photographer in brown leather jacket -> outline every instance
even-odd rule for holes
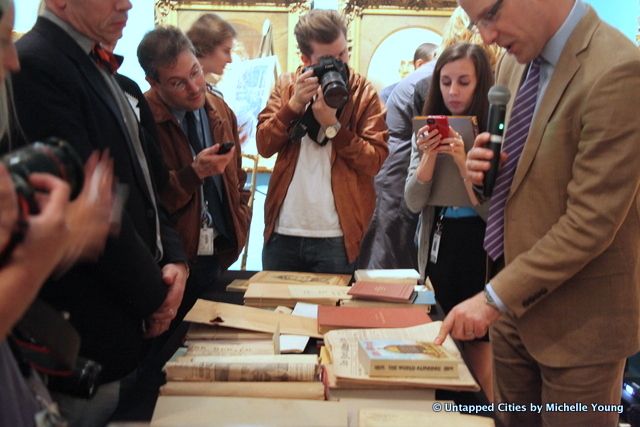
[[[313,10],[302,17],[296,26],[295,31],[303,65],[290,80],[280,79],[259,119],[257,134],[258,152],[265,157],[279,154],[270,181],[265,207],[265,245],[263,251],[263,269],[268,270],[283,270],[343,273],[352,273],[364,232],[367,228],[375,203],[373,179],[388,154],[387,141],[388,137],[384,109],[372,85],[363,77],[348,69],[349,53],[346,38],[346,27],[338,12],[327,10]],[[344,99],[337,106],[335,92],[344,91]]]

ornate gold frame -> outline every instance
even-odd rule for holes
[[[407,5],[401,7],[395,6],[387,6],[360,8],[358,12],[346,17],[350,20],[349,31],[349,40],[352,41],[350,66],[360,73],[366,74],[371,59],[371,55],[388,36],[402,29],[414,27],[421,27],[441,34],[445,24],[455,8],[455,1],[452,1],[453,7],[443,10],[415,10]],[[370,27],[368,21],[381,18],[384,16],[403,17],[402,20],[386,20],[383,33],[378,25]],[[354,0],[342,0],[343,5]],[[403,2],[397,0],[398,4]],[[425,23],[421,21],[426,18]]]
[[[185,13],[198,12],[211,12],[220,14],[226,19],[224,15],[230,12],[238,16],[246,13],[247,19],[255,18],[256,16],[278,18],[282,19],[282,15],[286,14],[287,36],[285,41],[280,40],[279,50],[281,54],[286,52],[286,58],[279,58],[283,71],[293,71],[301,63],[297,54],[297,48],[293,34],[293,29],[301,14],[309,10],[308,0],[282,0],[274,1],[240,0],[236,1],[226,0],[211,1],[193,0],[155,0],[155,17],[156,25],[174,25],[182,28],[180,16]]]

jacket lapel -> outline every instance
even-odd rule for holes
[[[517,167],[511,187],[510,195],[514,194],[526,175],[533,161],[541,143],[546,127],[560,100],[581,65],[581,61],[578,58],[579,53],[586,49],[597,26],[597,17],[591,9],[574,30],[567,43],[552,75],[532,122],[530,132]]]

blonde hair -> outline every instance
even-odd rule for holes
[[[444,29],[442,38],[442,42],[437,51],[437,57],[447,48],[455,44],[463,42],[480,45],[484,49],[487,54],[492,70],[495,70],[495,66],[505,50],[494,44],[490,45],[486,45],[478,32],[475,32],[469,29],[470,24],[470,20],[467,14],[459,5],[453,12]]]

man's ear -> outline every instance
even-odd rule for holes
[[[145,76],[145,80],[148,82],[151,87],[151,88],[155,89],[159,84],[160,83],[153,78],[149,76]]]
[[[301,54],[301,60],[304,66],[307,67],[311,65],[312,65],[312,63],[311,58],[310,58],[306,55],[305,54]]]

